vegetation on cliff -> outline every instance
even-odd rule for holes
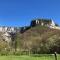
[[[45,53],[54,53],[56,51],[58,53],[60,53],[60,30],[55,29],[51,29],[45,26],[43,26],[37,25],[39,26],[32,27],[23,33],[16,32],[14,35],[12,33],[12,40],[9,44],[5,41],[4,41],[2,37],[1,39],[1,33],[0,36],[0,42],[1,40],[0,45],[0,52],[4,50],[2,48],[6,49],[3,51],[9,51],[7,52],[11,51],[9,52],[14,52],[14,55],[16,51],[16,54],[38,54],[42,53],[40,54]],[[11,44],[10,45],[10,46],[7,45]],[[3,41],[2,42],[2,40],[3,40]],[[2,50],[1,51],[1,49],[2,49]]]

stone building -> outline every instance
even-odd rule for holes
[[[55,24],[53,20],[49,19],[35,19],[37,20],[33,20],[32,19],[31,24],[30,26],[34,26],[38,25],[45,26],[55,26]]]

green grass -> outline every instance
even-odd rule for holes
[[[41,56],[42,55],[38,56],[29,56],[23,55],[21,56],[0,56],[0,60],[55,60],[54,55],[50,56],[50,55],[43,56],[45,55]],[[60,60],[60,55],[58,55],[58,60]]]

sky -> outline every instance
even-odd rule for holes
[[[29,26],[32,19],[39,18],[44,18],[53,19],[55,23],[59,24],[60,26],[60,0],[0,0],[0,26]]]

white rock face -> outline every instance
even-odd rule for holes
[[[36,20],[36,24],[39,24],[39,20]]]
[[[0,27],[0,32],[15,32],[15,31],[14,27]]]
[[[52,19],[51,26],[53,26],[54,28],[55,24],[53,20]]]
[[[10,27],[0,26],[0,32],[4,33],[2,35],[3,39],[9,43],[11,41],[11,37],[10,33],[15,33],[16,31],[17,30],[13,27]]]
[[[11,37],[10,33],[15,33],[16,31],[14,27],[12,27],[0,26],[0,32],[4,33],[2,35],[3,39],[9,43],[10,41],[11,43]]]
[[[50,26],[49,27],[49,28],[58,29],[60,30],[60,27],[59,26],[55,26],[55,24],[53,20],[52,21],[52,22]]]
[[[7,32],[6,32],[2,35],[6,42],[7,40],[8,44],[11,40],[11,37],[9,33]]]
[[[60,27],[55,26],[53,27],[49,27],[51,28],[60,30]]]
[[[0,29],[1,33],[3,29],[1,26]]]
[[[45,24],[42,22],[41,25],[42,26]]]

